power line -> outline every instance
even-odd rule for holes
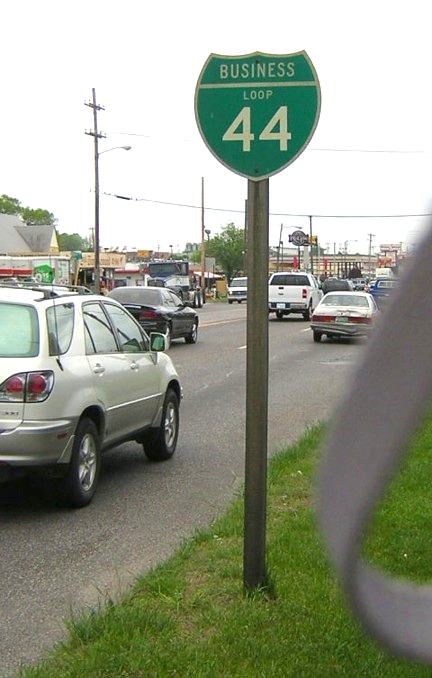
[[[321,214],[307,214],[279,213],[271,212],[270,216],[302,217],[325,218],[400,218],[427,217],[432,216],[432,213],[410,214],[383,214],[373,215],[367,214],[363,215]],[[105,195],[119,199],[137,202],[147,202],[157,204],[193,209],[201,209],[201,205],[194,205],[144,198],[138,198],[105,192],[101,192]],[[244,210],[213,207],[205,207],[206,211],[214,211],[235,213],[244,214]]]
[[[426,151],[419,149],[412,150],[408,149],[372,149],[350,148],[314,147],[308,147],[305,151],[322,152],[332,152],[355,153],[366,153],[389,154],[417,154],[424,155]],[[157,136],[140,133],[116,131],[111,134],[140,137],[150,139],[157,139]],[[189,143],[193,142],[195,139],[182,139],[180,140]],[[200,142],[200,138],[195,140]]]
[[[426,153],[422,150],[417,150],[377,149],[361,149],[339,148],[310,148],[305,150],[316,151],[332,152],[367,153],[397,154],[423,154]]]

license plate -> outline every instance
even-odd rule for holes
[[[283,303],[277,303],[276,306],[279,309],[284,309],[290,305]]]
[[[348,319],[347,317],[338,317],[334,320],[336,320],[336,323],[345,323],[349,320]]]

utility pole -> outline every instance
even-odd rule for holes
[[[203,304],[205,301],[205,234],[204,211],[204,179],[202,176],[201,183],[201,286],[203,298]]]
[[[313,258],[313,250],[312,237],[313,233],[312,226],[312,215],[309,215],[309,221],[310,241],[310,269],[312,274],[314,273]]]
[[[368,262],[368,272],[369,278],[370,280],[371,272],[371,265],[372,245],[372,238],[375,237],[374,234],[368,234],[369,239],[369,243]]]
[[[95,261],[94,270],[95,293],[100,294],[100,253],[99,230],[99,161],[98,140],[102,138],[106,138],[105,134],[98,131],[97,112],[106,109],[96,103],[96,97],[95,88],[92,88],[92,101],[84,104],[93,109],[93,118],[94,126],[93,130],[85,131],[86,134],[94,137],[94,162],[95,184],[95,214],[94,237],[94,257]]]
[[[279,271],[279,267],[281,250],[282,239],[283,223],[280,226],[280,233],[278,245],[277,260],[277,271]],[[283,256],[283,251],[282,253],[282,258]],[[283,271],[283,266],[282,269]]]

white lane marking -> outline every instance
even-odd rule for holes
[[[208,384],[204,384],[204,385],[196,390],[195,393],[197,393],[197,392],[205,390],[209,388],[209,385]]]
[[[230,372],[226,373],[226,377],[228,377],[234,373],[234,371],[228,371]]]
[[[210,326],[223,324],[227,324],[235,322],[243,321],[247,318],[245,317],[241,318],[233,319],[221,321],[212,321],[205,323],[200,323],[200,328],[208,327]]]
[[[245,345],[243,346],[237,347],[237,351],[238,350],[246,349],[247,347],[247,345]]]
[[[305,328],[307,329],[303,329],[299,332],[308,332],[312,329],[310,328]]]

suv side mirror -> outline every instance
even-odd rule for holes
[[[162,352],[166,350],[166,345],[165,334],[155,332],[150,334],[150,350],[156,352]]]

